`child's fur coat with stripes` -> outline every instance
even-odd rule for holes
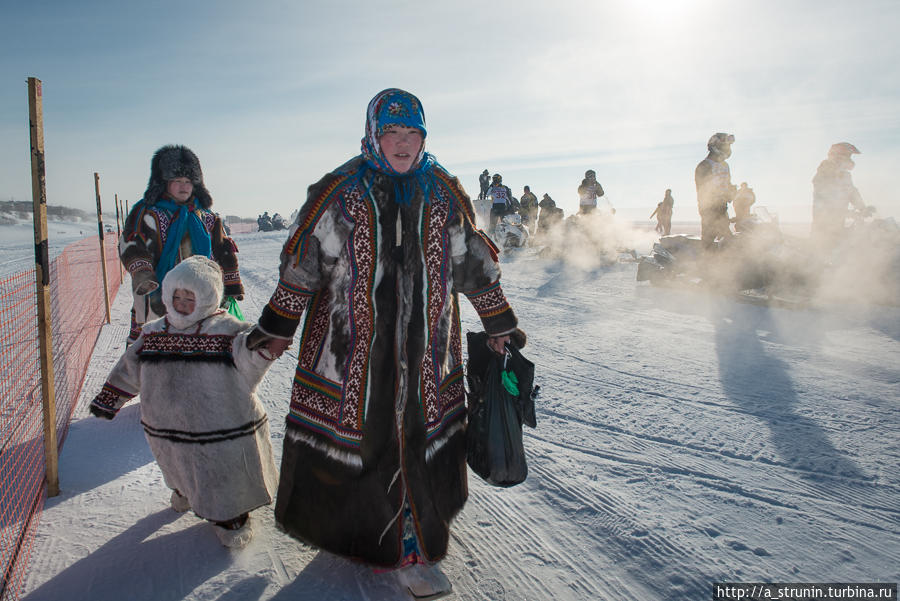
[[[92,402],[92,414],[112,418],[127,401],[140,394],[141,421],[150,447],[162,471],[166,485],[187,497],[195,514],[211,521],[225,521],[272,502],[277,482],[277,469],[274,463],[267,415],[255,391],[271,362],[262,351],[247,350],[246,339],[251,324],[239,320],[219,308],[223,289],[221,269],[211,260],[195,255],[176,265],[163,280],[163,298],[168,310],[167,316],[145,324],[137,341],[129,346],[111,372],[99,395]],[[172,307],[173,290],[186,289],[196,294],[195,311],[189,315],[178,314]]]

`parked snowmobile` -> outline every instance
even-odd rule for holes
[[[528,242],[529,238],[529,234],[527,229],[522,222],[521,216],[517,213],[508,213],[502,217],[496,227],[492,237],[497,245],[501,248],[517,248],[524,247]]]
[[[699,285],[728,294],[738,294],[741,300],[791,306],[806,303],[818,282],[818,273],[808,254],[795,242],[784,237],[776,221],[761,207],[752,218],[745,221],[746,228],[740,233],[717,243],[712,251],[704,252],[700,237],[681,235],[662,236],[654,246],[650,256],[641,257],[637,273],[637,281],[649,281],[655,285]]]

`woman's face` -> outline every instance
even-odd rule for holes
[[[195,296],[193,292],[185,289],[175,289],[173,292],[172,305],[174,310],[178,313],[184,315],[188,315],[192,314],[195,308]]]
[[[179,177],[168,181],[166,189],[168,196],[177,202],[182,203],[187,202],[191,197],[193,189],[193,186],[190,180],[186,177]]]
[[[405,173],[411,169],[418,156],[423,144],[423,136],[421,131],[415,128],[397,125],[391,125],[386,128],[379,141],[383,154],[393,169],[399,173]]]

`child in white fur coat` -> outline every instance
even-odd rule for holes
[[[176,512],[191,509],[200,517],[213,522],[221,542],[228,547],[243,547],[252,537],[248,512],[272,502],[277,480],[266,413],[256,394],[257,386],[274,359],[266,350],[248,350],[246,340],[252,324],[238,320],[220,308],[223,294],[222,270],[214,261],[195,255],[177,264],[164,278],[161,289],[168,315],[144,325],[139,339],[125,351],[90,407],[91,414],[111,420],[127,401],[141,394],[141,421],[150,447],[168,485],[172,490],[171,503]]]

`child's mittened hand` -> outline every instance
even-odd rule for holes
[[[266,345],[267,350],[272,356],[276,358],[280,357],[291,344],[292,340],[278,339],[271,339]]]
[[[246,339],[246,345],[249,350],[256,350],[266,345],[269,340],[272,338],[255,326],[248,335]]]
[[[157,289],[159,285],[156,281],[150,280],[146,280],[136,285],[133,292],[137,295],[142,296],[150,293]]]
[[[116,413],[102,408],[92,403],[89,408],[90,413],[94,416],[100,418],[111,420],[115,417]]]

